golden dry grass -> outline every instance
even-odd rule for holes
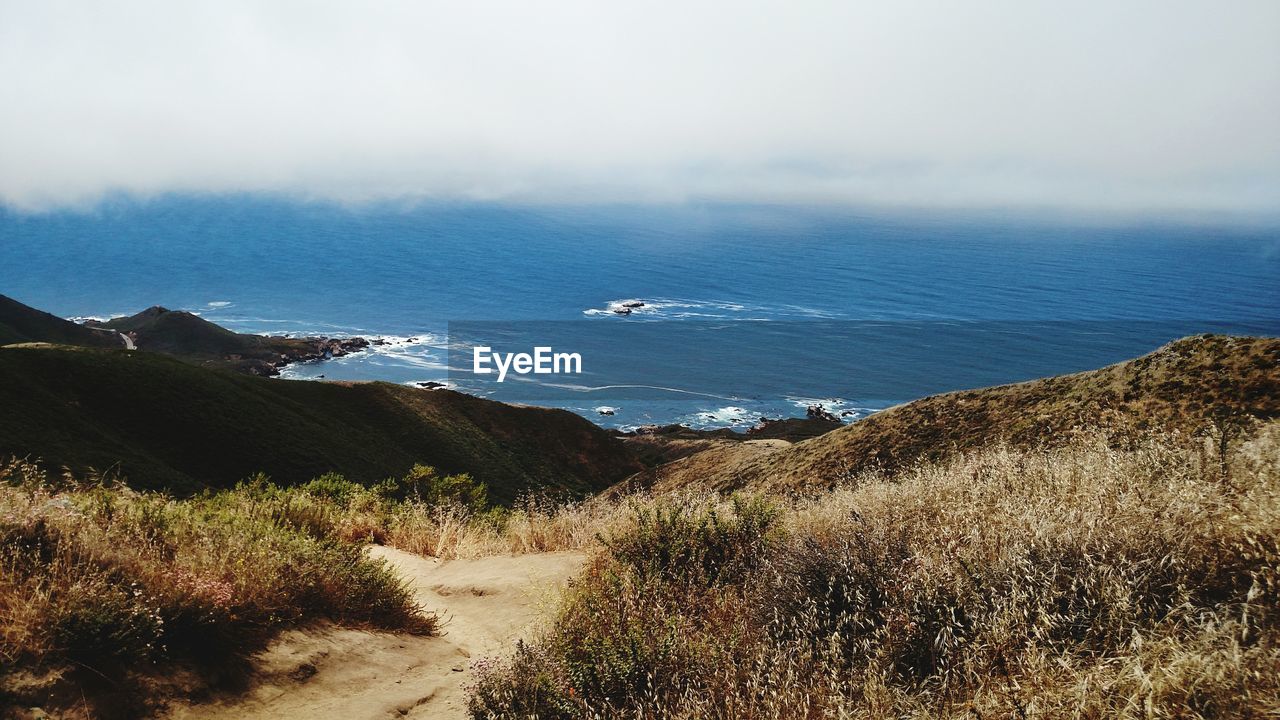
[[[436,618],[421,613],[401,581],[384,564],[367,559],[360,545],[340,540],[326,527],[313,524],[292,498],[250,488],[180,502],[159,494],[136,492],[105,480],[49,479],[36,465],[16,460],[0,466],[0,715],[11,705],[74,705],[86,716],[135,716],[147,711],[154,677],[187,674],[191,687],[232,677],[243,667],[243,659],[280,628],[323,618],[350,625],[432,632]]]
[[[595,559],[570,593],[548,633],[504,662],[487,662],[471,703],[475,717],[808,718],[938,717],[951,718],[1274,717],[1280,707],[1280,426],[1272,424],[1232,450],[1226,475],[1211,443],[1174,436],[1150,438],[1119,450],[1107,437],[1082,438],[1052,450],[1017,450],[1001,445],[888,476],[872,473],[852,478],[851,486],[809,497],[757,496],[749,502],[706,495],[623,499]]]
[[[288,490],[260,481],[186,501],[94,483],[49,481],[25,463],[10,464],[0,499],[0,526],[6,534],[0,588],[0,654],[5,682],[44,667],[85,667],[140,674],[172,671],[176,665],[219,666],[274,628],[320,616],[354,624],[421,625],[392,578],[363,559],[358,547],[372,541],[447,559],[586,548],[594,558],[564,599],[546,633],[505,659],[482,660],[471,706],[476,717],[839,718],[1271,717],[1280,707],[1280,423],[1260,427],[1252,441],[1230,444],[1226,473],[1213,438],[1165,435],[1124,443],[1097,434],[1041,450],[998,445],[898,471],[860,473],[839,489],[803,494],[722,495],[694,488],[659,496],[640,494],[564,504],[529,497],[511,509],[486,508],[466,478],[436,476],[424,467],[411,479],[367,488],[331,475]],[[72,672],[79,691],[93,683]]]

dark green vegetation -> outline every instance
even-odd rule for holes
[[[89,321],[80,325],[32,308],[0,294],[0,345],[23,343],[46,343],[71,346],[120,348],[126,346],[124,335],[140,350],[169,354],[194,363],[258,375],[276,375],[281,367],[291,362],[310,360],[362,350],[370,344],[362,338],[333,339],[317,337],[295,338],[237,333],[217,325],[189,312],[154,306],[132,316],[114,318],[105,322]]]
[[[188,312],[170,310],[156,305],[132,316],[115,318],[95,325],[126,333],[135,333],[138,347],[152,351],[195,357],[222,358],[232,354],[241,354],[246,357],[279,355],[301,347],[301,341],[289,338],[238,334]]]
[[[0,343],[25,343],[23,347],[0,347],[0,400],[9,411],[0,417],[0,456],[28,457],[77,472],[111,470],[137,487],[189,493],[207,486],[224,487],[260,471],[285,484],[301,482],[333,470],[366,484],[404,473],[420,462],[450,473],[468,473],[489,486],[492,500],[509,502],[526,489],[557,489],[583,495],[622,479],[639,468],[618,440],[573,413],[505,405],[442,390],[429,392],[382,383],[355,384],[272,382],[230,373],[270,374],[283,359],[308,357],[328,350],[344,352],[341,342],[236,334],[189,313],[156,307],[91,328],[68,322],[0,296]],[[113,352],[86,349],[123,346],[119,333],[130,333],[140,350]]]
[[[1156,431],[1200,432],[1219,424],[1229,431],[1247,421],[1280,417],[1280,339],[1205,335],[1178,340],[1142,357],[1097,370],[1004,386],[944,394],[910,402],[792,446],[769,449],[723,441],[654,470],[645,482],[661,490],[696,484],[724,489],[761,485],[790,488],[839,486],[858,473],[872,468],[901,469],[918,462],[941,460],[960,451],[975,449],[1000,441],[1027,448],[1067,441],[1076,432],[1108,431],[1118,443]]]
[[[116,331],[95,330],[35,309],[18,302],[4,295],[0,295],[0,345],[20,343],[43,342],[93,347],[124,348],[124,342]]]
[[[445,390],[428,391],[384,383],[341,384],[274,380],[201,367],[157,353],[60,347],[0,347],[0,402],[7,411],[0,415],[0,455],[39,458],[50,467],[119,472],[132,486],[188,493],[207,486],[225,487],[261,471],[280,484],[298,483],[331,471],[366,484],[404,474],[417,463],[430,464],[447,474],[468,473],[488,486],[491,500],[508,503],[524,490],[546,488],[581,494],[607,487],[639,469],[620,440],[575,414],[564,411],[506,405]]]
[[[50,480],[38,467],[14,461],[0,468],[0,717],[17,707],[77,708],[76,717],[137,717],[147,713],[149,703],[168,694],[192,695],[212,686],[242,680],[249,654],[282,628],[323,620],[350,626],[429,633],[436,629],[436,617],[417,608],[411,594],[381,561],[367,560],[357,538],[347,538],[335,520],[335,509],[357,502],[394,502],[394,496],[467,486],[469,482],[422,473],[369,490],[330,475],[296,489],[284,489],[262,481],[180,502],[158,494],[140,493],[99,481]]]

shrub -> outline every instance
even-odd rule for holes
[[[758,632],[737,622],[746,615],[742,585],[776,541],[776,506],[762,498],[742,496],[722,502],[710,497],[634,502],[627,519],[602,539],[606,550],[593,561],[567,594],[551,635],[542,645],[519,652],[511,664],[488,670],[475,692],[471,711],[478,717],[608,717],[633,708],[661,704],[663,698],[684,696],[706,686],[705,678],[749,645]]]
[[[542,720],[575,720],[586,717],[584,704],[574,696],[572,688],[559,666],[547,652],[519,642],[510,661],[501,664],[487,659],[479,659],[471,666],[476,678],[470,689],[468,708],[474,718],[538,718]]]
[[[50,619],[52,639],[66,657],[75,663],[92,668],[106,668],[112,663],[140,664],[162,654],[164,650],[164,620],[156,603],[138,587],[123,588],[113,585],[103,577],[84,577],[60,597]]]
[[[472,512],[482,511],[487,505],[487,488],[485,484],[475,481],[469,474],[451,475],[441,475],[431,466],[415,465],[406,476],[396,483],[388,487],[390,497],[397,500],[414,499],[433,506],[451,505],[458,506]]]
[[[342,508],[350,507],[354,499],[369,491],[366,487],[353,481],[348,480],[339,473],[327,473],[295,488],[298,492],[326,500]]]
[[[651,506],[637,506],[630,526],[600,540],[616,560],[627,566],[643,580],[655,577],[666,580],[681,579],[708,584],[738,581],[756,566],[767,553],[774,539],[772,531],[778,509],[762,496],[733,496],[730,511],[709,504],[691,504],[681,499],[663,500]]]

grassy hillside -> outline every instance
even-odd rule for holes
[[[290,362],[340,355],[367,347],[368,342],[362,338],[333,339],[325,338],[295,338],[237,333],[208,321],[192,313],[154,306],[132,316],[115,318],[103,322],[91,321],[81,325],[55,316],[0,295],[0,345],[37,342],[86,347],[120,348],[126,345],[121,335],[127,334],[138,349],[169,354],[207,366],[228,368],[255,375],[276,375],[281,366]]]
[[[229,354],[242,354],[248,357],[260,354],[278,355],[283,352],[301,347],[301,341],[287,338],[238,334],[185,311],[172,311],[162,307],[154,306],[132,316],[115,318],[97,325],[121,332],[135,333],[138,348],[171,354],[222,359]]]
[[[1220,456],[1212,441],[1152,433],[1120,449],[1103,437],[1079,435],[1058,449],[1022,450],[996,445],[887,476],[865,472],[844,488],[806,496],[788,492],[725,496],[692,490],[658,497],[640,494],[562,506],[524,505],[505,512],[402,498],[395,482],[367,490],[331,476],[285,490],[257,483],[183,501],[125,489],[47,480],[20,463],[0,467],[0,637],[0,710],[36,706],[81,718],[86,696],[97,718],[112,703],[130,718],[226,678],[263,638],[285,626],[325,617],[347,625],[432,629],[432,615],[415,615],[386,569],[360,560],[357,544],[369,540],[445,558],[583,548],[592,559],[555,605],[554,620],[502,657],[473,658],[470,709],[474,718],[983,718],[1270,717],[1280,700],[1280,423],[1270,422]]]
[[[723,489],[758,484],[788,487],[840,485],[856,473],[871,468],[896,469],[924,460],[939,460],[960,451],[1004,440],[1019,448],[1063,441],[1079,430],[1104,429],[1119,438],[1134,437],[1149,429],[1198,432],[1215,422],[1233,424],[1243,418],[1272,418],[1280,416],[1280,339],[1204,335],[1179,340],[1139,358],[1097,370],[1016,384],[933,396],[893,408],[812,439],[790,445],[751,445],[720,441],[704,451],[663,465],[637,480],[665,490],[697,483]]]
[[[0,466],[0,710],[39,706],[76,717],[139,716],[164,704],[242,677],[248,657],[282,627],[325,619],[350,626],[431,631],[435,619],[406,603],[403,586],[382,566],[364,561],[358,544],[370,541],[444,558],[582,548],[591,558],[538,634],[503,657],[473,661],[470,712],[475,718],[741,718],[1266,717],[1280,702],[1280,575],[1280,421],[1258,422],[1231,442],[1152,430],[1152,421],[1126,416],[1131,438],[1072,429],[1052,448],[972,435],[981,448],[943,453],[947,458],[849,475],[837,490],[723,495],[698,490],[606,496],[564,506],[535,502],[488,510],[449,490],[467,483],[419,472],[368,489],[331,475],[285,489],[259,482],[185,500],[89,482],[50,479],[21,461]],[[301,387],[311,392],[378,390],[414,414],[456,427],[486,428],[476,448],[525,442],[529,452],[572,453],[564,428],[540,429],[555,416],[452,394],[380,385],[345,386],[271,381],[208,371],[144,352],[19,348],[0,349],[0,378],[43,358],[55,379],[92,372],[96,383],[162,372],[180,373],[162,382],[215,383],[214,394]],[[1159,394],[1131,401],[1170,425],[1192,427],[1202,401],[1264,415],[1275,394],[1240,366],[1271,341],[1228,341],[1232,359],[1209,363],[1218,382],[1188,403],[1155,402]],[[1164,386],[1200,377],[1190,369],[1223,347],[1172,345],[1175,357],[1140,358],[1137,368]],[[1068,392],[1135,369],[1128,363],[1057,384],[1062,402],[1080,402]],[[737,444],[759,452],[803,446],[768,440]],[[205,390],[196,386],[186,398],[211,412]],[[129,431],[129,425],[100,420],[101,430]],[[80,408],[90,390],[62,399]],[[275,398],[266,409],[286,413],[286,400]]]
[[[852,478],[848,487],[806,497],[784,492],[724,497],[702,492],[620,498],[591,518],[605,544],[569,590],[540,638],[519,646],[502,661],[481,661],[470,706],[473,718],[795,719],[800,718],[1260,718],[1273,716],[1280,701],[1280,424],[1273,423],[1220,458],[1213,443],[1151,433],[1121,449],[1102,438],[1080,436],[1055,449],[1021,450],[999,445],[907,469],[891,478],[874,471]]]
[[[125,346],[117,332],[91,329],[30,307],[4,295],[0,295],[0,345],[16,343],[43,342],[94,347],[118,348]]]
[[[405,474],[415,463],[432,465],[447,473],[469,473],[489,486],[491,499],[506,503],[526,488],[560,488],[576,492],[599,490],[639,469],[624,446],[608,433],[571,412],[506,405],[443,390],[429,391],[383,383],[342,384],[272,380],[195,366],[164,355],[143,352],[20,346],[0,349],[0,454],[38,457],[51,467],[117,469],[137,488],[168,488],[183,494],[205,486],[226,486],[260,471],[285,484],[301,482],[331,470],[363,483]]]

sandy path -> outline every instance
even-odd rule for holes
[[[427,558],[384,547],[372,547],[370,554],[387,559],[410,583],[420,603],[446,619],[442,636],[429,638],[327,627],[285,633],[255,659],[254,687],[244,695],[199,705],[175,705],[168,716],[175,719],[220,718],[294,718],[313,720],[332,717],[347,720],[396,717],[451,719],[466,717],[464,685],[471,680],[470,658],[502,652],[532,628],[539,616],[551,607],[567,579],[581,568],[584,558],[581,553],[565,552],[446,561]]]

